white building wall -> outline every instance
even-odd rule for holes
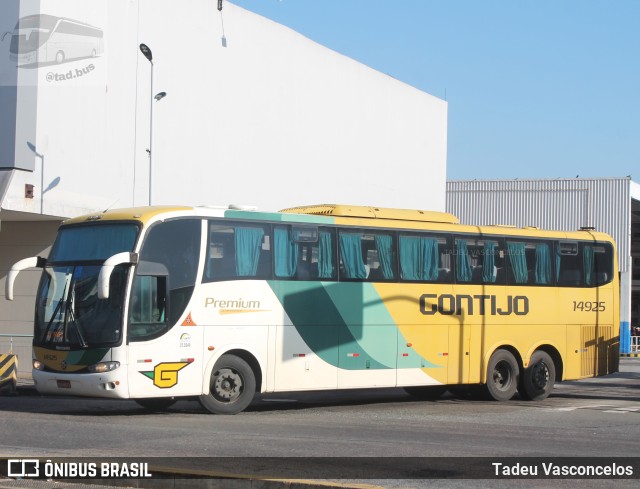
[[[447,103],[328,49],[286,28],[225,1],[223,13],[226,47],[216,0],[1,0],[0,11],[0,183],[0,287],[11,264],[22,257],[46,253],[58,223],[38,220],[96,212],[107,208],[147,205],[149,198],[149,174],[151,65],[138,49],[141,42],[150,46],[154,56],[153,94],[164,91],[168,96],[153,105],[153,204],[252,204],[269,211],[298,205],[330,202],[396,207],[444,210],[447,136]],[[15,62],[10,53],[12,35],[18,19],[37,14],[46,14],[78,20],[103,30],[103,45],[96,57],[71,60],[69,51],[63,63],[42,59]],[[0,329],[10,333],[30,332],[37,272],[19,275],[15,302],[0,301]],[[62,48],[47,43],[53,57]],[[26,186],[33,186],[33,196],[26,196]]]
[[[57,0],[53,2],[21,0],[20,16],[39,12],[74,18],[104,29],[104,56],[56,64],[49,63],[34,69],[18,68],[22,95],[37,92],[36,126],[25,124],[17,155],[36,171],[15,173],[2,209],[62,216],[71,216],[115,206],[147,205],[149,196],[150,65],[137,47],[142,41],[152,49],[154,57],[154,93],[165,91],[168,96],[153,105],[153,203],[215,204],[246,203],[270,210],[310,203],[333,202],[444,210],[447,131],[447,103],[319,45],[285,27],[225,2],[223,13],[226,47],[222,43],[222,23],[216,0]],[[0,44],[0,66],[10,71],[7,41]],[[17,19],[1,16],[0,30],[12,30]],[[24,184],[35,185],[34,199],[24,199]],[[34,150],[25,152],[26,143],[31,143]]]

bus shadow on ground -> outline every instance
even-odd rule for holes
[[[285,393],[257,395],[255,401],[246,409],[246,414],[274,413],[336,407],[398,405],[448,403],[455,404],[470,403],[484,403],[496,406],[503,404],[487,399],[482,390],[477,387],[473,389],[456,389],[436,399],[419,399],[408,394],[401,388],[365,389],[338,391],[316,391],[300,393]],[[139,406],[134,400],[101,399],[95,398],[44,396],[32,388],[22,388],[16,395],[0,397],[0,412],[27,412],[47,414],[62,414],[72,416],[135,416],[189,414],[210,415],[195,398],[179,399],[174,405],[164,410],[154,410]],[[582,380],[559,383],[547,400],[534,403],[520,398],[518,394],[504,405],[542,408],[550,406],[550,401],[563,399],[640,402],[640,383],[628,382],[614,382],[621,379],[640,380],[640,375],[636,373],[623,373],[616,375],[607,382]]]

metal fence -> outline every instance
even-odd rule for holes
[[[640,336],[631,336],[631,353],[640,353]]]
[[[32,361],[32,343],[33,335],[19,334],[0,334],[0,354],[13,354],[17,356],[18,360],[18,368],[17,372],[19,377],[24,378],[31,378]]]

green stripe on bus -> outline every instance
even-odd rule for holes
[[[351,329],[336,306],[329,291],[332,287],[339,288],[345,284],[296,281],[269,281],[269,284],[282,305],[297,331],[310,349],[326,362],[334,366],[348,370],[371,369],[382,369],[395,368],[395,358],[392,364],[385,364],[380,362],[369,353],[359,341],[359,334],[362,330],[362,326]],[[357,296],[351,296],[355,302]]]
[[[309,215],[287,214],[262,212],[233,210],[227,210],[223,213],[225,218],[236,219],[242,219],[258,221],[271,221],[280,222],[303,223],[312,223],[322,225],[334,224],[336,220],[332,217],[315,215]]]
[[[367,355],[385,368],[396,368],[396,354],[395,349],[389,346],[397,343],[399,331],[373,284],[367,283],[326,283],[325,290],[342,317],[355,343],[341,343],[341,350],[350,350],[359,347],[365,351]]]

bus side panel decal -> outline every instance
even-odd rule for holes
[[[340,361],[340,341],[344,344],[357,344],[358,340],[351,331],[323,284],[308,282],[281,281],[279,282],[269,282],[271,286],[297,331],[311,350],[328,363],[337,367],[345,363]],[[369,356],[369,368],[374,369],[394,368],[383,364]],[[326,335],[323,326],[330,328],[337,334]],[[327,284],[328,288],[337,285]],[[369,355],[369,351],[363,353]]]
[[[269,284],[298,332],[310,349],[326,362],[340,368],[351,368],[348,363],[340,359],[341,354],[350,354],[346,351],[351,347],[362,352],[351,352],[352,356],[356,355],[365,357],[359,365],[365,364],[370,369],[395,369],[397,364],[397,352],[395,346],[399,340],[397,326],[373,284],[353,283],[325,283],[319,284],[310,282],[290,281],[271,281]],[[425,360],[425,367],[438,367]],[[329,329],[332,334],[326,334]]]

